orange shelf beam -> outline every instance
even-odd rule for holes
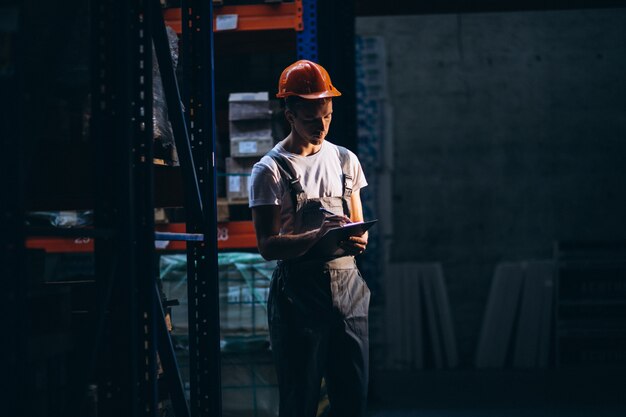
[[[238,222],[227,222],[218,224],[218,249],[256,249],[256,237],[253,225],[251,221],[240,221]],[[86,253],[93,252],[94,248],[94,239],[90,238],[69,238],[47,237],[29,237],[26,242],[26,247],[32,249],[43,249],[49,253]],[[157,241],[157,251],[182,251],[186,250],[186,242],[182,241]],[[163,232],[185,233],[186,228],[185,224],[177,223],[172,224],[162,224],[156,225],[156,231]]]
[[[239,221],[237,222],[232,222],[218,223],[218,249],[247,249],[256,248],[256,237],[252,221]],[[175,223],[173,224],[162,224],[155,226],[158,232],[186,233],[186,225],[181,223]],[[169,241],[163,250],[186,250],[186,242],[182,241]],[[167,242],[163,241],[158,243],[164,244]]]
[[[219,16],[224,15],[237,15],[238,19],[236,31],[287,30],[303,31],[302,4],[302,0],[296,0],[291,3],[284,3],[253,5],[244,5],[226,6],[214,8],[214,18],[213,27],[216,32],[216,21]],[[172,27],[178,34],[182,34],[181,12],[181,8],[168,8],[163,11],[166,25]]]
[[[84,253],[93,252],[94,248],[94,238],[71,238],[49,237],[29,237],[26,241],[26,248],[31,249],[43,249],[48,253]]]

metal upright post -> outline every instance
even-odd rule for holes
[[[137,307],[133,314],[138,321],[138,359],[137,368],[139,383],[139,414],[146,416],[157,416],[157,374],[156,370],[157,344],[157,293],[155,289],[157,276],[154,231],[153,128],[153,111],[152,54],[153,36],[152,23],[154,11],[150,0],[135,0],[131,9],[130,58],[131,68],[131,104],[132,154],[131,167],[133,176],[132,180],[131,199],[134,204],[132,214],[136,235],[132,241],[136,278],[136,290],[132,301]]]
[[[92,4],[91,93],[92,104],[91,137],[94,143],[95,165],[95,186],[99,192],[95,193],[95,204],[94,217],[95,227],[117,229],[116,224],[121,214],[119,207],[122,193],[119,187],[121,180],[120,163],[127,152],[120,153],[121,144],[128,137],[121,134],[119,108],[121,54],[118,49],[126,34],[116,28],[117,4],[111,0],[98,0]],[[97,311],[92,314],[92,322],[102,327],[95,329],[103,346],[94,346],[95,381],[98,386],[98,415],[111,416],[118,410],[124,410],[130,415],[137,415],[130,410],[130,385],[134,385],[129,354],[120,342],[120,337],[115,337],[116,332],[129,332],[127,325],[116,328],[111,322],[115,316],[123,320],[120,310],[130,301],[121,299],[118,280],[122,266],[118,247],[123,236],[119,235],[113,240],[96,240],[94,245],[95,269],[99,311],[106,316],[99,319]],[[109,302],[116,297],[116,308],[109,308]]]
[[[3,153],[8,156],[0,165],[0,180],[3,196],[0,200],[0,275],[4,289],[3,305],[12,316],[5,323],[4,333],[9,339],[3,344],[6,348],[4,379],[7,381],[6,402],[3,406],[3,415],[18,415],[24,411],[26,388],[26,374],[22,368],[26,361],[26,324],[25,307],[26,295],[24,209],[23,189],[24,179],[23,171],[25,138],[21,130],[23,121],[21,111],[23,100],[22,82],[18,59],[19,1],[4,7],[0,12],[0,19],[3,23],[0,29],[0,36],[3,37],[5,52],[4,61],[0,67],[0,145]]]
[[[93,31],[94,50],[92,54],[92,104],[93,114],[92,133],[96,146],[97,174],[96,227],[116,229],[115,237],[107,241],[96,240],[96,276],[102,305],[109,308],[104,332],[106,345],[98,359],[99,416],[156,416],[157,383],[156,374],[156,331],[155,290],[153,189],[152,182],[152,62],[151,7],[148,0],[136,0],[121,3],[109,0],[100,0],[93,4]]]
[[[182,0],[182,51],[184,78],[183,82],[184,100],[186,104],[191,146],[203,205],[203,214],[201,218],[187,212],[187,232],[204,234],[204,243],[188,242],[188,295],[189,305],[191,414],[195,417],[205,416],[220,417],[221,411],[220,330],[219,325],[219,298],[217,252],[216,168],[215,161],[214,69],[213,62],[213,18],[212,3],[204,0]]]
[[[318,62],[317,20],[317,0],[302,0],[303,30],[297,33],[297,58],[310,60],[314,62]]]

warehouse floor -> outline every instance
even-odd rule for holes
[[[619,417],[623,417],[626,412],[624,408],[593,408],[571,409],[564,408],[554,409],[533,409],[524,410],[512,409],[492,409],[460,410],[448,410],[444,409],[436,410],[384,410],[374,411],[370,413],[370,417]]]
[[[626,390],[625,369],[590,369],[583,371],[579,370],[519,371],[482,371],[468,370],[446,371],[429,371],[408,373],[396,372],[373,372],[370,394],[369,416],[376,417],[538,417],[626,417]]]

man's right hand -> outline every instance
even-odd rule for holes
[[[266,205],[264,206],[257,206],[252,208],[252,214],[257,240],[257,245],[260,253],[264,258],[269,260],[276,259],[289,259],[301,256],[323,236],[329,229],[340,227],[350,222],[350,218],[335,215],[326,217],[320,228],[311,230],[301,234],[280,234],[280,228],[281,210],[280,206],[272,205]]]
[[[317,236],[319,240],[322,237],[330,230],[336,228],[341,227],[351,222],[349,218],[343,215],[335,215],[331,216],[326,216],[322,224],[318,230]]]

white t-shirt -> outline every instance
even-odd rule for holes
[[[338,147],[325,139],[318,153],[306,156],[290,153],[279,143],[273,148],[289,161],[300,181],[307,198],[334,197],[341,197],[343,192],[343,175]],[[276,205],[281,206],[281,234],[293,234],[294,212],[291,194],[281,177],[279,169],[275,161],[267,155],[254,165],[249,184],[249,206]],[[353,179],[353,192],[368,185],[359,161],[355,154],[348,150],[350,159],[349,172]]]

